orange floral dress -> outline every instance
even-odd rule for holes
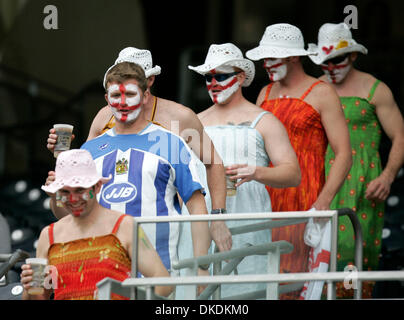
[[[54,243],[53,229],[54,223],[49,226],[49,235],[50,247],[48,253],[49,264],[56,267],[58,274],[57,288],[54,289],[54,300],[94,300],[96,297],[96,284],[103,279],[107,277],[122,281],[130,276],[131,266],[131,260],[126,250],[122,245],[119,239],[115,235],[125,214],[123,214],[118,219],[111,233],[103,236],[89,238],[79,239],[64,243]],[[111,294],[111,300],[123,300],[127,298],[115,294]]]
[[[269,100],[269,95],[273,82],[268,85],[265,98],[261,106],[264,110],[272,112],[284,125],[288,133],[291,144],[295,150],[300,167],[302,176],[300,186],[291,188],[275,188],[267,187],[271,199],[273,212],[288,211],[308,211],[316,200],[325,182],[325,175],[324,162],[326,150],[328,143],[325,131],[322,125],[320,115],[310,104],[306,103],[304,99],[310,92],[314,86],[322,81],[317,81],[308,88],[300,98],[279,98]],[[303,239],[305,223],[272,229],[272,241],[286,240],[293,244],[294,248],[292,253],[281,255],[280,273],[308,272],[308,263],[310,247],[305,244]],[[298,293],[281,295],[281,298],[298,298]]]

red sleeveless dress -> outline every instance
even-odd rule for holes
[[[58,280],[57,287],[54,291],[54,300],[92,300],[96,298],[96,283],[107,277],[122,281],[130,276],[131,266],[131,260],[127,252],[115,234],[118,230],[120,224],[125,215],[124,213],[118,219],[111,233],[103,236],[79,239],[64,243],[54,243],[53,228],[55,224],[51,224],[49,228],[49,237],[50,247],[48,253],[49,264],[55,266],[58,272]],[[127,298],[112,293],[111,300],[122,300]]]
[[[265,99],[261,105],[263,109],[271,112],[282,122],[288,132],[289,138],[297,156],[301,171],[301,182],[298,187],[288,188],[275,188],[267,187],[271,200],[273,212],[286,211],[308,211],[317,198],[325,182],[325,155],[328,142],[321,120],[320,114],[309,104],[303,100],[310,92],[314,86],[322,81],[317,81],[310,86],[300,98],[286,98],[268,99],[271,88],[274,83],[270,83],[267,88]],[[293,253],[281,255],[280,272],[283,273],[308,272],[308,262],[310,247],[305,244],[303,239],[305,224],[300,224],[272,229],[272,241],[287,240],[293,244],[294,248]],[[297,294],[288,294],[287,297],[296,298]]]

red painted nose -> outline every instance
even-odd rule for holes
[[[71,203],[75,203],[75,202],[79,201],[79,197],[78,195],[70,194],[69,199],[69,200]]]

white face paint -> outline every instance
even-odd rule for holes
[[[321,64],[321,69],[322,67],[323,71],[327,77],[328,81],[335,84],[335,83],[339,83],[343,81],[343,80],[351,69],[352,65],[349,61],[349,57],[348,57],[341,62],[335,65],[330,63],[328,65],[327,63]]]
[[[239,89],[240,85],[236,75],[234,75],[222,81],[213,80],[213,78],[211,82],[206,81],[206,83],[209,95],[215,104],[223,104]],[[210,71],[210,74],[214,75],[225,74],[230,74],[235,72],[233,67],[229,66],[221,66]]]
[[[266,70],[271,81],[279,81],[283,79],[287,74],[287,65],[279,58],[275,59],[264,59],[264,64],[263,66]]]
[[[117,120],[123,122],[131,122],[135,120],[138,116],[141,110],[141,99],[140,90],[136,84],[129,83],[125,85],[121,84],[113,84],[109,86],[107,92],[109,104],[111,108],[112,112]]]

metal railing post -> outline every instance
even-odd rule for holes
[[[355,237],[355,265],[358,272],[362,271],[363,267],[363,236],[361,226],[359,220],[356,215],[356,213],[351,209],[347,208],[337,209],[338,213],[338,216],[342,216],[347,215],[352,223]],[[354,299],[361,299],[362,295],[361,296],[362,288],[362,281],[358,279],[356,283],[356,288],[354,288]]]

